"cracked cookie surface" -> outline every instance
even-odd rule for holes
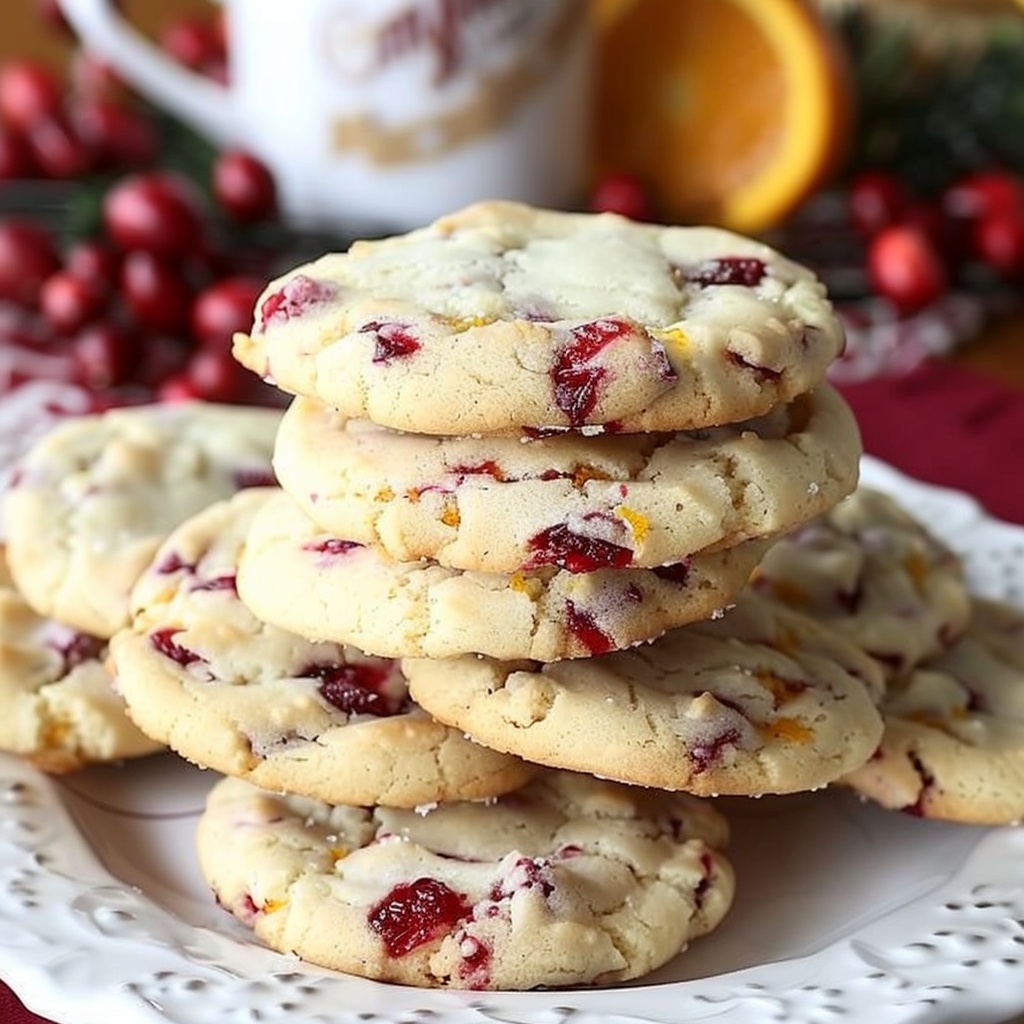
[[[717,229],[644,225],[615,216],[543,211],[512,202],[483,202],[406,235],[356,243],[345,253],[327,255],[272,282],[258,300],[252,333],[235,335],[234,354],[242,364],[290,393],[316,397],[347,415],[401,430],[447,435],[518,430],[523,427],[607,427],[626,432],[688,429],[749,419],[816,386],[844,346],[844,335],[820,280],[766,245]]]
[[[35,614],[16,589],[0,547],[0,700],[4,709],[0,721],[0,749],[21,756],[40,769],[55,773],[71,772],[92,763],[102,763],[146,755],[162,749],[162,745],[140,731],[127,716],[123,700],[114,690],[112,678],[105,666],[107,642]]]
[[[220,903],[273,948],[332,969],[399,984],[479,990],[508,990],[577,985],[606,985],[642,976],[669,960],[722,921],[734,896],[733,872],[719,849],[727,839],[726,821],[707,803],[680,795],[651,792],[560,772],[545,772],[525,787],[492,802],[452,803],[416,811],[332,806],[265,793],[233,778],[216,784],[197,828],[201,870]]]
[[[275,790],[287,790],[330,802],[411,806],[441,800],[490,798],[521,784],[532,773],[529,765],[469,741],[459,732],[434,721],[412,702],[397,662],[367,656],[353,648],[326,642],[317,643],[261,622],[241,602],[235,588],[238,560],[252,516],[278,492],[252,488],[196,514],[170,534],[132,591],[133,624],[115,636],[110,647],[118,684],[138,725],[191,761]]]
[[[1024,819],[1024,611],[1013,605],[975,597],[967,631],[940,654],[921,663],[903,679],[891,682],[882,705],[885,729],[877,754],[840,781],[885,807],[929,818],[989,825],[1020,824]]]
[[[729,546],[746,539],[778,534],[821,514],[853,489],[857,480],[861,448],[855,418],[839,394],[825,385],[756,420],[730,426],[677,434],[438,437],[397,432],[360,420],[354,421],[312,399],[296,399],[286,412],[276,442],[274,464],[281,485],[324,530],[360,543],[379,546],[398,561],[428,558],[453,568],[490,572],[511,572],[553,565],[571,571],[663,565],[712,546]]]
[[[248,485],[272,481],[270,461],[280,413],[273,410],[197,403],[123,408],[65,421],[37,442],[19,463],[14,484],[5,495],[3,513],[7,532],[10,569],[20,591],[36,611],[90,634],[108,638],[127,622],[129,590],[165,535],[186,517]]]
[[[430,562],[395,562],[382,552],[321,531],[283,491],[256,515],[240,560],[238,587],[243,600],[260,618],[301,635],[349,643],[373,655],[443,658],[477,652],[500,658],[535,658],[542,661],[584,657],[648,640],[677,625],[703,618],[725,605],[743,587],[769,542],[749,541],[724,551],[700,554],[657,569],[608,569],[575,573],[553,567],[522,573],[481,573],[447,568]]]
[[[882,678],[877,663],[836,633],[748,590],[719,618],[675,629],[651,644],[587,659],[542,665],[466,657],[446,662],[406,658],[403,663],[413,697],[438,718],[491,746],[549,766],[587,772],[633,784],[710,795],[751,795],[809,790],[828,784],[864,762],[876,749],[883,727],[875,702],[881,697]]]
[[[959,557],[889,495],[862,487],[822,516],[782,537],[761,562],[756,573],[757,588],[838,630],[879,661],[889,676],[901,676],[925,659],[939,654],[967,628],[972,606]]]

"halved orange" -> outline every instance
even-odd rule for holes
[[[716,223],[751,234],[777,223],[836,168],[849,139],[854,92],[846,56],[830,25],[809,0],[593,0],[598,38],[595,142],[597,173],[627,172],[636,176],[649,187],[661,217],[689,223]]]

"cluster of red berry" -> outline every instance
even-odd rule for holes
[[[1024,283],[1024,182],[1002,169],[973,172],[954,181],[938,197],[926,200],[911,195],[899,179],[882,170],[859,173],[848,185],[847,200],[850,219],[866,241],[866,268],[872,289],[891,301],[902,314],[913,314],[941,297],[969,264],[986,268],[996,280],[1012,284]]]
[[[57,235],[27,216],[14,215],[0,221],[0,344],[10,354],[7,388],[43,369],[46,376],[109,392],[112,399],[196,397],[216,401],[250,401],[262,394],[258,384],[230,358],[230,335],[251,325],[253,305],[267,278],[266,267],[252,264],[253,254],[221,243],[218,226],[270,220],[276,213],[275,185],[269,171],[249,154],[235,150],[217,153],[209,175],[213,210],[196,182],[182,174],[157,168],[159,142],[154,120],[113,74],[93,58],[79,54],[68,86],[47,66],[19,59],[0,67],[0,184],[35,179],[78,179],[103,173],[111,178],[101,200],[101,228],[96,236],[63,245]],[[169,56],[213,78],[225,77],[225,47],[219,19],[185,18],[169,23],[159,41]],[[59,11],[51,0],[41,0],[42,14],[59,26]]]

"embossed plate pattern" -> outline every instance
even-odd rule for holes
[[[343,1024],[391,1021],[421,1024],[624,1024],[713,1021],[717,1024],[947,1024],[952,1021],[992,1024],[1024,1009],[1024,828],[985,829],[923,821],[864,804],[844,790],[723,803],[735,830],[731,853],[740,879],[736,905],[723,927],[639,985],[604,990],[500,994],[419,991],[325,973],[256,946],[247,932],[211,903],[194,862],[191,832],[212,778],[169,755],[50,781],[10,758],[0,758],[0,973],[32,1009],[65,1024]],[[1024,604],[1024,529],[994,522],[967,496],[914,482],[875,460],[865,459],[863,480],[893,493],[966,557],[974,590]]]

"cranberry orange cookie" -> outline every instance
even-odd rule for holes
[[[277,492],[252,488],[197,514],[172,532],[132,591],[133,623],[110,641],[119,686],[138,725],[190,760],[271,789],[289,791],[332,802],[413,806],[441,800],[488,798],[518,786],[532,773],[529,767],[516,759],[481,747],[454,730],[433,721],[411,702],[398,664],[334,644],[312,642],[258,621],[240,601],[234,587],[239,555],[252,514]]]
[[[551,567],[528,573],[500,574],[454,570],[430,562],[395,562],[382,552],[320,531],[285,493],[281,493],[256,515],[239,562],[238,588],[243,600],[260,619],[304,636],[351,644],[373,655],[441,658],[477,652],[500,658],[534,658],[542,661],[587,656],[648,640],[677,625],[701,619],[728,603],[747,581],[769,542],[751,541],[720,552],[697,555],[658,569],[606,569],[577,574]]]
[[[587,772],[629,783],[707,795],[751,795],[808,790],[823,786],[863,763],[875,751],[883,726],[874,702],[882,684],[876,664],[851,644],[814,621],[746,591],[723,617],[672,631],[649,645],[583,660],[542,665],[470,658],[442,661],[405,659],[403,663],[413,697],[434,715],[485,744],[549,766]]]
[[[270,459],[280,414],[272,410],[192,403],[119,409],[66,421],[38,441],[21,461],[14,485],[5,496],[3,513],[8,536],[10,568],[18,587],[35,610],[95,636],[108,637],[127,622],[128,591],[168,531],[189,515],[245,486],[271,481]]]
[[[891,684],[882,707],[886,728],[877,754],[841,781],[884,806],[925,817],[980,824],[1018,824],[1024,821],[1024,613],[1017,607],[976,598],[968,631],[944,652],[916,667],[906,678]]]
[[[236,335],[234,353],[241,363],[289,392],[318,398],[347,415],[402,430],[447,435],[547,427],[603,426],[626,432],[680,430],[750,419],[814,387],[843,348],[845,336],[815,275],[760,243],[718,229],[643,225],[613,215],[571,214],[504,202],[479,203],[404,236],[355,243],[348,252],[326,256],[271,283],[257,303],[253,333]]]
[[[104,666],[107,643],[35,614],[15,588],[0,549],[0,701],[4,710],[0,720],[0,750],[20,755],[45,772],[69,772],[90,763],[114,761],[149,754],[162,749],[160,744],[138,730],[127,716],[123,700],[114,691],[112,678]]]
[[[733,869],[717,849],[726,839],[725,821],[706,803],[679,795],[652,792],[551,771],[515,792],[491,802],[442,804],[425,812],[333,806],[262,792],[233,778],[216,784],[197,828],[200,867],[218,901],[273,948],[328,968],[379,980],[419,986],[485,990],[612,984],[652,972],[720,923],[730,907],[734,889]]]
[[[582,437],[574,433],[530,439],[518,436],[438,437],[397,432],[362,421],[352,421],[311,399],[297,399],[286,413],[278,435],[274,462],[280,484],[323,529],[361,543],[377,545],[399,561],[429,558],[456,568],[507,573],[553,565],[570,571],[660,566],[706,548],[779,533],[824,512],[856,486],[861,449],[854,415],[833,388],[823,385],[755,421],[685,434]]]
[[[757,588],[837,629],[882,663],[889,675],[903,674],[923,659],[937,654],[967,628],[971,603],[958,557],[888,495],[863,487],[817,520],[783,537],[768,553],[756,573]]]

